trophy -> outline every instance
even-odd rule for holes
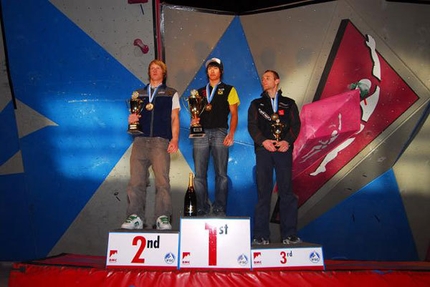
[[[271,131],[275,138],[277,143],[274,143],[275,147],[278,148],[279,148],[278,143],[281,139],[281,137],[282,131],[285,125],[280,121],[279,116],[277,113],[274,113],[271,117],[272,122],[273,122],[271,126]]]
[[[129,101],[129,109],[130,113],[135,113],[133,114],[139,115],[142,110],[143,106],[143,102],[142,100],[138,98],[139,94],[137,91],[134,91],[130,100]],[[128,126],[128,133],[133,135],[142,134],[143,134],[139,121],[135,121],[137,122],[130,123]]]
[[[190,114],[191,112],[192,119],[194,119],[198,118],[203,111],[205,107],[204,100],[204,98],[200,96],[197,90],[193,89],[192,91],[191,89],[191,95],[187,98]],[[204,137],[205,135],[203,127],[199,124],[193,124],[190,128],[190,133],[189,138],[197,138]]]

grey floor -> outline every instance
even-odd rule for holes
[[[12,262],[0,262],[0,287],[6,287],[8,286],[8,282],[9,274],[11,268],[13,264]]]

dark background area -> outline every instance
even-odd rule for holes
[[[203,9],[212,10],[221,13],[235,14],[239,15],[260,13],[265,12],[285,9],[312,4],[334,1],[336,0],[303,0],[299,1],[273,0],[258,1],[254,0],[222,0],[214,1],[192,0],[171,0],[163,1],[160,2],[167,4]],[[424,4],[430,4],[430,0],[401,1],[397,0],[385,0],[388,2],[398,2]]]
[[[308,5],[318,3],[334,1],[332,0],[303,0],[299,1],[271,0],[262,1],[238,0],[240,1],[232,0],[206,1],[198,0],[168,0],[166,1],[162,1],[162,3],[174,5],[183,6],[201,9],[215,10],[221,13],[228,13],[241,15],[244,14],[251,14],[296,7],[304,5]]]

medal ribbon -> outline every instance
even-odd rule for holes
[[[216,84],[213,88],[211,93],[209,93],[209,89],[210,85],[209,82],[206,86],[206,90],[207,100],[210,105],[210,103],[211,101],[214,96],[216,90],[218,85],[220,84],[220,82]]]
[[[147,88],[149,100],[149,103],[153,103],[152,102],[156,94],[158,89],[161,85],[157,86],[152,94],[151,89],[151,87],[149,83],[147,87]]]
[[[270,98],[272,107],[274,113],[277,113],[278,109],[278,92],[276,93],[274,98]]]

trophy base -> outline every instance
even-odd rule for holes
[[[190,133],[189,138],[200,138],[205,137],[205,134],[203,133],[199,134],[191,134]]]
[[[127,132],[130,134],[135,135],[139,135],[143,134],[143,131],[141,131],[139,126],[135,124],[130,124],[132,125],[129,125]]]
[[[128,130],[127,132],[132,135],[140,135],[145,134],[141,131],[137,130]]]
[[[198,126],[194,126],[196,127],[191,127],[190,130],[189,138],[201,138],[205,136],[205,134],[203,128],[204,127]]]

